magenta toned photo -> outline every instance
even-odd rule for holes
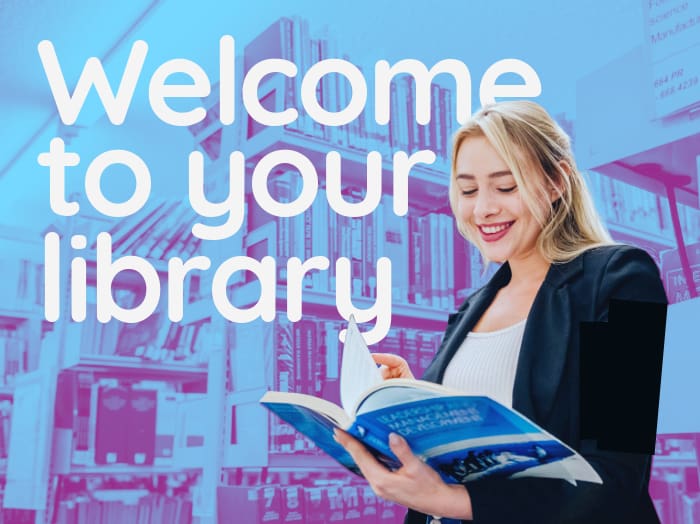
[[[593,522],[691,524],[700,520],[700,165],[700,0],[580,2],[401,2],[216,2],[28,2],[0,1],[0,354],[0,524],[445,523]],[[389,447],[403,468],[390,472],[349,435],[335,435],[356,475],[258,402],[267,391],[303,394],[340,405],[345,330],[354,315],[384,379],[422,379],[498,400],[569,446],[602,478],[602,484],[567,477],[479,480],[449,485],[407,448]],[[454,459],[466,479],[479,468],[500,466],[489,450],[469,463]],[[553,476],[540,456],[540,476]]]

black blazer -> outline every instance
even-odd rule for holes
[[[604,481],[603,485],[581,482],[574,486],[563,480],[547,479],[486,480],[468,484],[475,522],[479,524],[554,523],[659,523],[648,493],[650,458],[648,454],[604,450],[595,439],[583,438],[588,430],[580,426],[580,345],[581,322],[607,322],[610,299],[656,303],[657,322],[646,322],[639,328],[647,331],[641,339],[663,348],[666,295],[655,263],[644,251],[629,246],[615,245],[590,249],[568,263],[552,264],[535,298],[526,323],[514,382],[513,407],[581,453],[594,467]],[[444,339],[434,359],[422,379],[440,383],[450,359],[494,299],[499,289],[510,281],[510,270],[507,263],[501,267],[488,284],[469,297],[456,314],[450,316]],[[425,515],[409,509],[405,523],[425,524]],[[626,362],[623,378],[634,373],[634,365]],[[630,381],[639,390],[656,386]],[[655,406],[645,406],[647,413],[658,407],[658,396]],[[651,376],[660,375],[660,362],[658,369],[651,369]],[[652,412],[654,429],[656,417]],[[636,428],[630,427],[631,436]]]

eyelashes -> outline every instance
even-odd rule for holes
[[[513,185],[515,186],[504,188],[497,188],[497,192],[498,191],[502,193],[510,193],[516,190],[517,189],[517,185]],[[474,189],[470,190],[462,190],[461,193],[464,196],[472,196],[476,194],[477,190],[478,189]]]

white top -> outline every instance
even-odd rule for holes
[[[463,391],[471,395],[486,395],[511,408],[515,376],[526,320],[525,319],[513,325],[493,332],[469,332],[446,368],[442,383],[447,386]]]

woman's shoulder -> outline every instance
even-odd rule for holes
[[[593,247],[588,249],[579,255],[583,262],[585,267],[594,267],[599,266],[604,268],[616,260],[634,259],[643,260],[655,264],[652,258],[647,252],[640,248],[631,245],[623,244],[609,244]]]
[[[568,263],[579,267],[587,277],[602,278],[606,275],[610,276],[641,272],[655,275],[658,279],[659,271],[658,266],[652,257],[644,250],[634,246],[623,244],[610,244],[590,248]]]
[[[597,290],[600,299],[607,300],[614,298],[660,302],[666,302],[665,293],[658,266],[652,257],[644,250],[633,246],[621,244],[594,247],[581,254],[584,279],[588,285]]]

